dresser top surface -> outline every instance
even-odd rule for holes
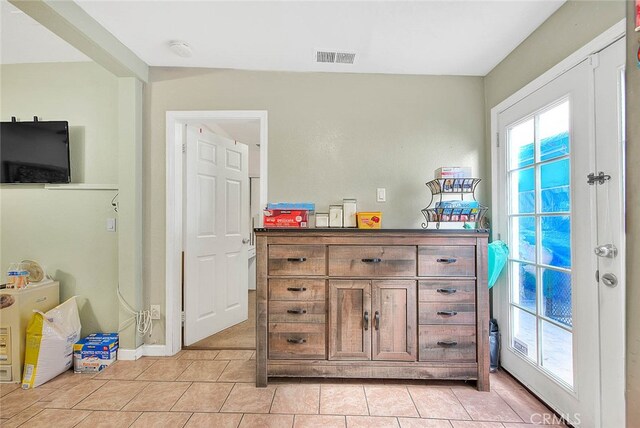
[[[254,232],[258,235],[267,235],[271,236],[276,235],[335,236],[380,236],[391,235],[396,236],[400,235],[427,236],[433,236],[444,237],[448,236],[457,237],[488,237],[488,229],[476,229],[456,230],[448,229],[444,230],[426,229],[368,229],[346,228],[256,228]]]

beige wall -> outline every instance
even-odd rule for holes
[[[626,143],[626,196],[627,268],[627,340],[626,361],[627,377],[626,381],[627,421],[627,427],[636,427],[640,425],[640,361],[640,312],[637,307],[640,302],[640,245],[640,196],[638,183],[640,182],[640,70],[637,65],[636,55],[640,44],[640,33],[634,32],[635,22],[635,12],[633,2],[628,2],[627,15],[627,53],[626,82],[626,124],[627,128]]]
[[[117,217],[110,203],[116,191],[74,190],[45,190],[42,185],[3,185],[0,189],[0,275],[4,275],[10,262],[31,259],[39,261],[61,284],[61,298],[66,299],[73,295],[79,295],[80,315],[84,334],[99,331],[116,331],[118,327],[118,311],[116,293],[118,278],[118,234],[105,231],[106,217]],[[48,64],[4,65],[0,67],[1,119],[6,122],[12,115],[27,121],[36,115],[45,120],[68,120],[70,125],[72,172],[73,180],[77,182],[100,184],[114,184],[118,182],[118,79],[94,63],[57,63]]]
[[[420,210],[428,203],[429,193],[424,183],[433,178],[434,171],[438,166],[469,165],[477,176],[486,177],[483,121],[484,105],[482,78],[472,77],[367,75],[357,74],[256,72],[221,70],[174,70],[152,69],[152,81],[147,92],[144,170],[144,205],[145,281],[149,303],[164,304],[165,282],[164,274],[165,264],[165,113],[169,110],[267,110],[269,117],[269,201],[314,201],[318,211],[327,211],[329,204],[342,201],[344,197],[357,197],[359,210],[383,210],[383,227],[416,228],[423,220]],[[375,203],[376,187],[387,188],[387,203]],[[159,323],[154,329],[154,337],[149,343],[164,341],[164,328]]]

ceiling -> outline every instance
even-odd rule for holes
[[[556,10],[563,4],[564,0],[504,1],[302,1],[120,1],[76,0],[83,9],[149,65],[160,66],[223,68],[258,70],[307,71],[406,74],[464,75],[484,76]],[[35,30],[24,15],[2,13],[2,63],[15,62],[74,61],[81,54],[59,40],[54,42],[46,29]],[[354,64],[324,64],[315,62],[316,50],[356,53]],[[184,40],[192,47],[193,55],[189,58],[181,58],[171,51],[168,44],[171,40]],[[17,19],[23,22],[19,25],[9,21]],[[9,14],[7,30],[4,16]]]

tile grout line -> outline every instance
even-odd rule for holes
[[[470,414],[453,389],[453,388],[450,387],[448,388],[452,395],[460,405],[463,409],[469,418],[468,420],[470,421],[474,421],[473,417]]]
[[[371,416],[370,411],[368,400],[366,392],[366,389],[364,385],[360,386],[363,388],[363,393],[365,398],[365,402],[367,406],[367,410],[368,416]]]
[[[410,398],[418,415],[419,418],[423,418],[421,413],[417,406],[414,398],[411,393],[408,386],[405,386],[405,387]],[[399,423],[399,420],[398,421]]]
[[[193,385],[194,383],[196,383],[191,381],[187,387],[180,396],[170,407],[168,411],[171,412],[176,405],[182,398]]]
[[[524,423],[527,423],[511,405],[505,400],[502,397],[497,391],[494,391],[498,398],[508,406],[516,416],[518,418]]]

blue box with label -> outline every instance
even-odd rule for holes
[[[119,346],[118,333],[94,333],[78,341],[74,346],[74,372],[79,373],[94,373],[99,372],[111,364],[116,361],[117,351]]]

